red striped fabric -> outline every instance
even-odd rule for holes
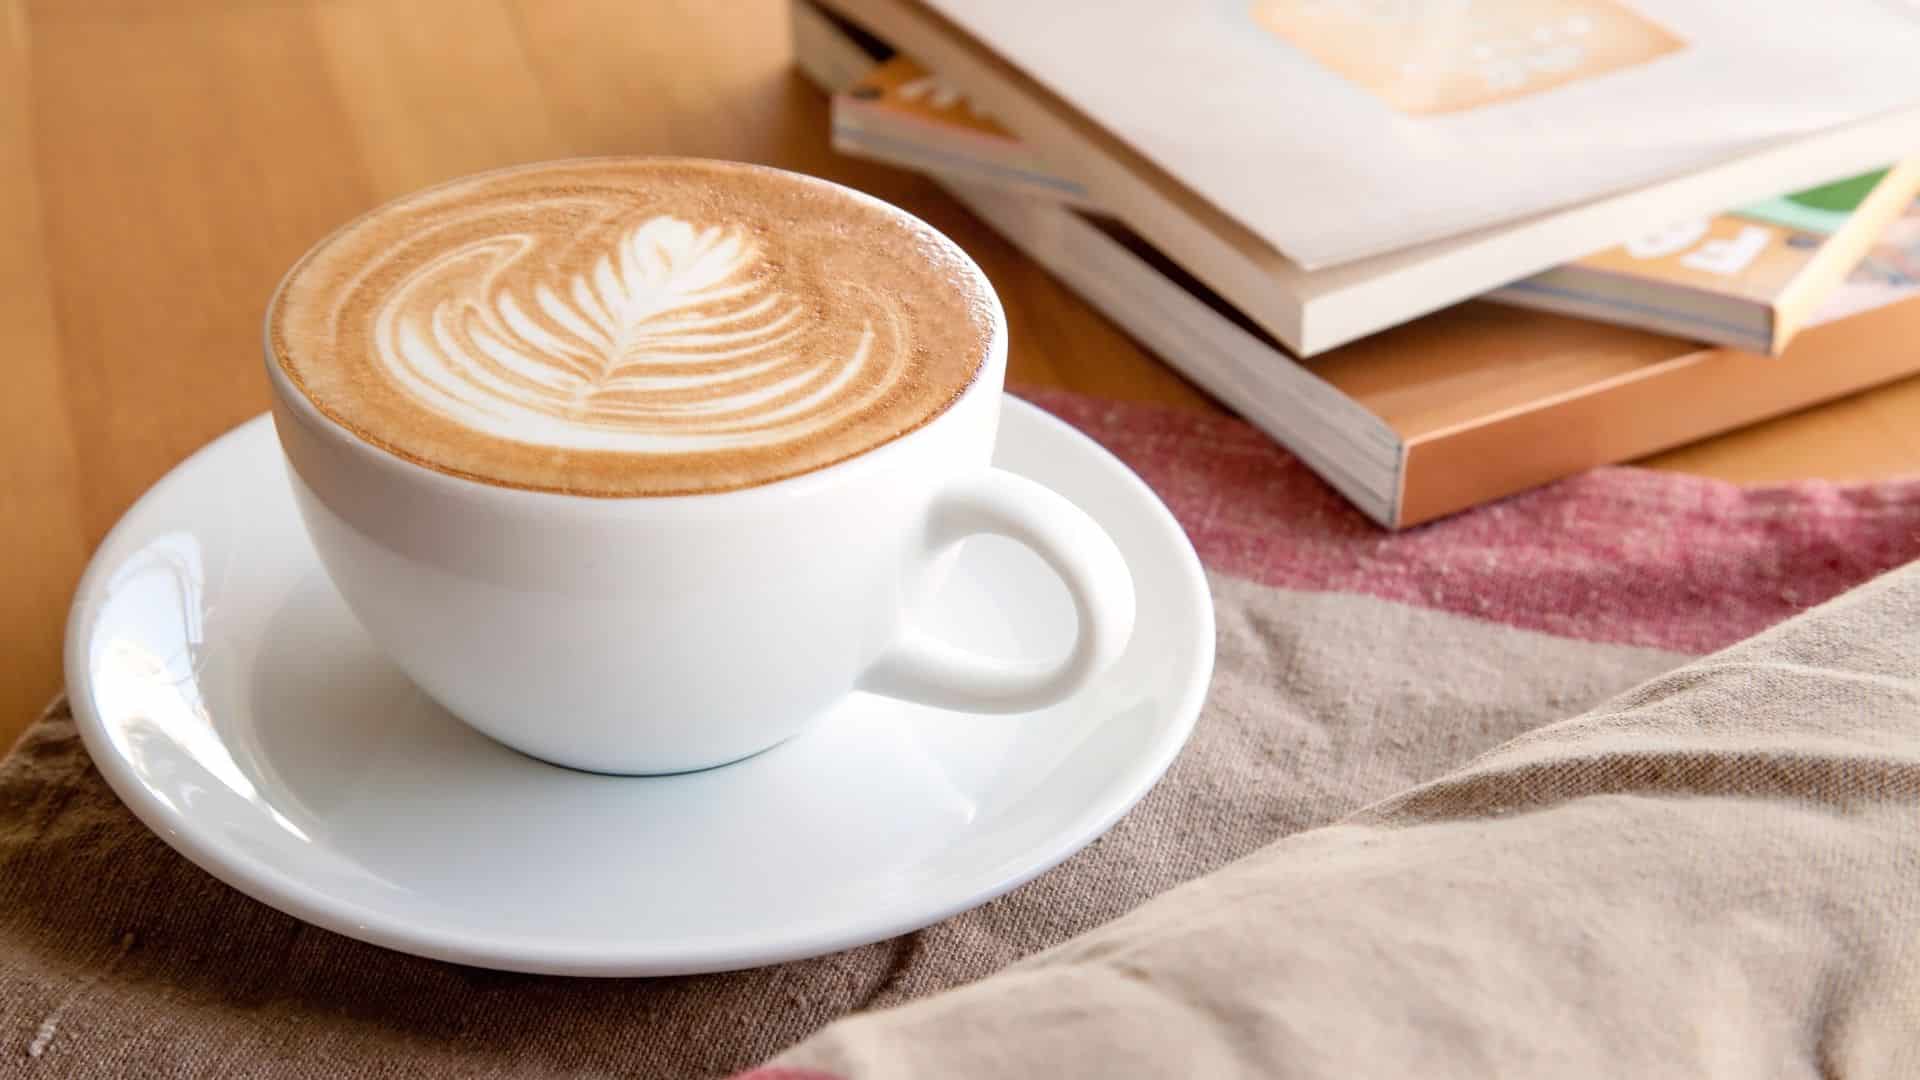
[[[1732,643],[1920,555],[1920,478],[1855,485],[1808,483],[1749,489],[1709,479],[1629,467],[1600,469],[1403,533],[1391,534],[1372,524],[1290,454],[1246,423],[1185,410],[1099,400],[1053,391],[1021,393],[1106,445],[1157,490],[1190,534],[1203,562],[1214,570],[1281,587],[1359,593],[1581,639],[1704,653]]]

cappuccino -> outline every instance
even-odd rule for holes
[[[321,242],[288,273],[268,315],[271,359],[318,410],[366,442],[431,469],[491,484],[588,496],[660,496],[732,490],[790,478],[846,460],[916,430],[946,410],[978,376],[1001,332],[989,286],[971,260],[939,232],[895,208],[825,181],[747,164],[644,158],[558,162],[487,173],[417,193],[372,211]]]

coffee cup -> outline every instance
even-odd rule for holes
[[[862,691],[963,712],[1021,713],[1077,693],[1118,656],[1131,632],[1135,597],[1126,561],[1101,527],[1058,493],[991,465],[1008,350],[1004,313],[983,273],[950,240],[888,204],[820,180],[755,166],[679,159],[591,159],[523,167],[460,180],[381,207],[322,241],[284,279],[268,311],[266,357],[275,424],[298,507],[327,574],[376,645],[428,694],[473,728],[528,755],[577,769],[620,774],[670,773],[721,765],[776,746]],[[1078,619],[1075,642],[1062,658],[984,656],[939,640],[917,627],[962,541],[981,533],[1008,537],[1034,551],[1064,583]]]

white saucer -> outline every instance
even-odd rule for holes
[[[1038,714],[1002,718],[951,714],[860,695],[800,737],[742,763],[679,777],[621,778],[580,774],[526,758],[470,730],[429,700],[374,650],[325,579],[295,513],[269,417],[249,421],[175,468],[128,512],[96,554],[74,604],[66,645],[67,681],[78,726],[98,768],[133,812],[183,854],[230,885],[292,915],[354,938],[425,956],[500,969],[578,975],[662,975],[755,966],[839,950],[916,929],[997,896],[1060,862],[1111,826],[1160,776],[1190,734],[1213,664],[1212,606],[1195,552],[1167,510],[1131,471],[1079,433],[1028,404],[1007,399],[996,462],[1052,486],[1092,513],[1118,541],[1137,579],[1139,627],[1117,667],[1080,697]],[[1066,648],[1073,617],[1063,589],[1029,552],[999,538],[975,538],[936,604],[930,627],[981,650],[1047,655]]]

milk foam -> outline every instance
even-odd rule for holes
[[[373,211],[320,243],[290,272],[268,316],[269,348],[281,371],[320,412],[366,441],[422,465],[478,481],[574,494],[614,496],[687,494],[757,485],[823,468],[909,433],[951,407],[1003,345],[1002,319],[983,276],[950,240],[893,207],[820,180],[753,166],[682,159],[634,158],[556,162],[482,174],[409,196]]]
[[[579,449],[654,452],[761,446],[802,438],[862,409],[890,390],[902,370],[900,312],[883,297],[855,287],[845,299],[859,314],[844,313],[824,333],[810,325],[800,304],[762,273],[763,252],[741,229],[649,216],[625,231],[588,271],[545,279],[541,236],[524,234],[478,240],[446,252],[417,269],[380,304],[374,320],[376,351],[384,369],[423,404],[466,427],[523,442]],[[875,322],[887,325],[886,348],[876,348]],[[521,265],[535,268],[533,275],[515,275]]]

